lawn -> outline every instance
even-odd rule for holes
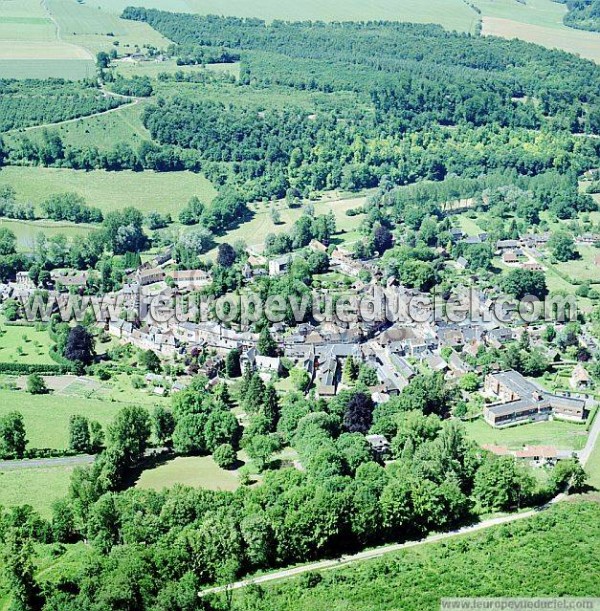
[[[71,474],[74,467],[64,466],[38,467],[0,471],[0,505],[6,507],[28,504],[38,511],[44,517],[50,517],[52,505],[55,501],[67,495]]]
[[[158,490],[178,484],[215,490],[235,490],[239,485],[239,480],[235,471],[227,471],[219,468],[211,457],[177,457],[159,466],[144,471],[137,482],[136,487],[144,489],[153,489]]]
[[[101,208],[103,212],[119,210],[127,206],[133,206],[143,212],[155,210],[165,213],[169,212],[176,218],[179,211],[194,194],[205,202],[210,201],[216,193],[210,182],[201,175],[190,172],[178,172],[158,173],[150,171],[138,172],[129,171],[109,172],[98,170],[89,172],[66,169],[12,166],[4,168],[0,171],[0,185],[8,184],[14,187],[18,200],[38,204],[53,193],[75,192],[83,196],[88,204]]]
[[[578,450],[584,447],[587,437],[585,426],[581,424],[566,422],[555,420],[516,426],[505,429],[496,429],[487,424],[484,419],[480,418],[464,424],[468,436],[474,440],[480,445],[491,444],[506,446],[512,449],[519,449],[526,445],[549,445],[561,449],[568,449]]]
[[[592,246],[578,246],[577,249],[581,258],[567,262],[554,264],[554,267],[560,272],[575,280],[584,281],[588,280],[594,284],[600,283],[600,267],[595,264],[596,257],[600,256],[600,250]]]
[[[91,399],[74,395],[66,396],[60,393],[53,393],[46,395],[32,395],[23,391],[0,390],[0,417],[11,411],[18,411],[23,415],[29,443],[27,447],[66,449],[68,445],[68,432],[70,415],[80,414],[100,422],[104,428],[112,421],[116,413],[123,407],[125,403],[113,402],[107,400]]]
[[[551,0],[527,0],[527,2],[518,2],[514,0],[475,0],[475,4],[482,10],[483,20],[482,34],[487,35],[493,35],[509,38],[518,38],[550,48],[558,48],[600,62],[600,34],[569,28],[563,24],[562,19],[567,10],[565,5]]]
[[[25,364],[49,364],[54,363],[49,354],[49,349],[53,343],[45,330],[36,330],[35,327],[23,326],[0,325],[0,362],[11,362]]]

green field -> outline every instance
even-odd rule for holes
[[[563,17],[567,10],[565,5],[551,0],[528,0],[522,3],[515,0],[475,0],[474,4],[482,10],[483,20],[482,34],[487,35],[493,35],[509,38],[518,38],[550,48],[558,48],[600,62],[600,34],[578,30],[565,26],[562,21]]]
[[[54,193],[75,192],[83,196],[88,204],[101,208],[104,213],[131,205],[144,212],[155,210],[173,214],[175,218],[179,211],[193,195],[197,195],[202,201],[209,201],[216,195],[212,184],[201,175],[190,172],[171,172],[167,173],[123,171],[119,172],[93,171],[88,172],[65,169],[30,167],[5,167],[0,172],[0,185],[8,184],[14,187],[18,200],[38,204]]]
[[[530,519],[437,543],[406,550],[379,559],[360,562],[333,570],[286,580],[275,584],[240,590],[234,596],[235,608],[260,611],[395,611],[402,609],[421,611],[439,609],[442,597],[503,597],[600,596],[600,563],[597,551],[600,544],[600,503],[578,501],[562,503]]]
[[[582,258],[562,263],[551,265],[560,272],[575,280],[584,281],[589,281],[593,284],[600,284],[600,266],[596,265],[595,260],[600,254],[600,250],[592,246],[578,246],[577,249]]]
[[[235,490],[239,485],[238,475],[233,471],[227,471],[219,468],[211,457],[178,457],[161,465],[143,472],[136,484],[138,488],[159,490],[178,484],[215,490]]]
[[[86,235],[93,230],[93,226],[84,224],[80,224],[46,221],[21,221],[5,219],[0,219],[0,227],[4,227],[10,229],[15,235],[17,239],[17,246],[20,251],[29,252],[33,250],[37,236],[42,233],[48,238],[60,234],[70,237]]]
[[[23,391],[0,390],[0,417],[11,411],[17,410],[23,414],[27,435],[29,442],[28,447],[66,449],[68,444],[68,435],[69,419],[71,415],[80,414],[99,421],[104,428],[111,422],[115,415],[125,404],[110,401],[73,396],[66,397],[62,394],[32,395]]]
[[[587,433],[584,425],[556,420],[516,426],[505,429],[495,429],[489,425],[481,418],[464,424],[467,434],[480,445],[491,444],[506,446],[512,449],[519,449],[526,445],[550,445],[559,449],[578,450],[584,447],[587,437]]]
[[[0,325],[0,362],[9,362],[27,364],[50,364],[54,363],[49,354],[49,349],[53,343],[44,329],[39,331],[32,327],[16,326],[6,325]]]
[[[57,500],[66,496],[69,488],[69,480],[74,467],[62,466],[54,467],[38,467],[0,471],[0,505],[6,507],[29,504],[44,517],[50,517],[52,504]]]
[[[177,65],[176,60],[167,60],[162,62],[148,61],[134,63],[121,61],[113,63],[114,69],[117,74],[127,78],[137,75],[151,78],[155,78],[162,73],[171,74],[179,72],[186,74],[193,74],[209,72],[215,74],[230,74],[236,78],[239,77],[240,63],[227,63],[209,64],[203,67],[196,65]]]

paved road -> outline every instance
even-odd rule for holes
[[[10,460],[0,461],[0,470],[4,471],[22,469],[67,466],[78,466],[92,463],[95,459],[95,455],[79,455],[74,456],[51,458],[30,459],[18,460]]]
[[[320,561],[251,578],[226,585],[205,589],[198,593],[200,597],[243,588],[255,584],[260,584],[296,576],[308,572],[337,568],[354,562],[377,558],[401,550],[436,542],[485,529],[498,525],[513,522],[531,517],[537,514],[541,510],[531,510],[526,512],[491,519],[450,532],[432,535],[422,540],[384,546],[337,559]],[[552,503],[558,501],[563,495],[559,495]]]
[[[597,444],[600,437],[600,413],[596,413],[595,419],[589,432],[585,447],[577,453],[581,464],[585,466],[593,451]]]

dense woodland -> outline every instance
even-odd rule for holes
[[[598,145],[587,139],[573,139],[571,133],[597,133],[600,129],[597,87],[600,69],[591,62],[515,40],[507,41],[448,33],[440,27],[390,23],[340,24],[274,22],[270,27],[260,20],[179,15],[144,9],[126,9],[124,17],[146,21],[164,35],[185,46],[225,46],[240,53],[242,61],[241,87],[266,88],[279,85],[299,92],[318,91],[332,95],[332,108],[317,108],[314,113],[293,105],[284,110],[225,101],[200,100],[182,94],[163,98],[145,110],[144,121],[156,141],[198,152],[203,170],[213,181],[228,172],[252,197],[281,196],[292,186],[304,192],[339,187],[354,189],[376,186],[383,175],[389,175],[394,182],[405,183],[422,178],[441,179],[448,173],[475,176],[491,169],[515,168],[520,174],[535,174],[551,167],[579,170],[591,164]],[[559,159],[556,152],[570,151]]]
[[[567,5],[568,11],[564,18],[564,23],[570,27],[585,30],[600,32],[600,0],[556,0]]]

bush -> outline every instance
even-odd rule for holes
[[[38,395],[47,393],[48,390],[45,383],[44,379],[37,373],[33,373],[28,376],[27,383],[27,393]]]
[[[230,444],[222,444],[215,449],[213,456],[214,460],[218,466],[224,469],[231,469],[235,465],[237,458],[236,454],[233,448]]]

